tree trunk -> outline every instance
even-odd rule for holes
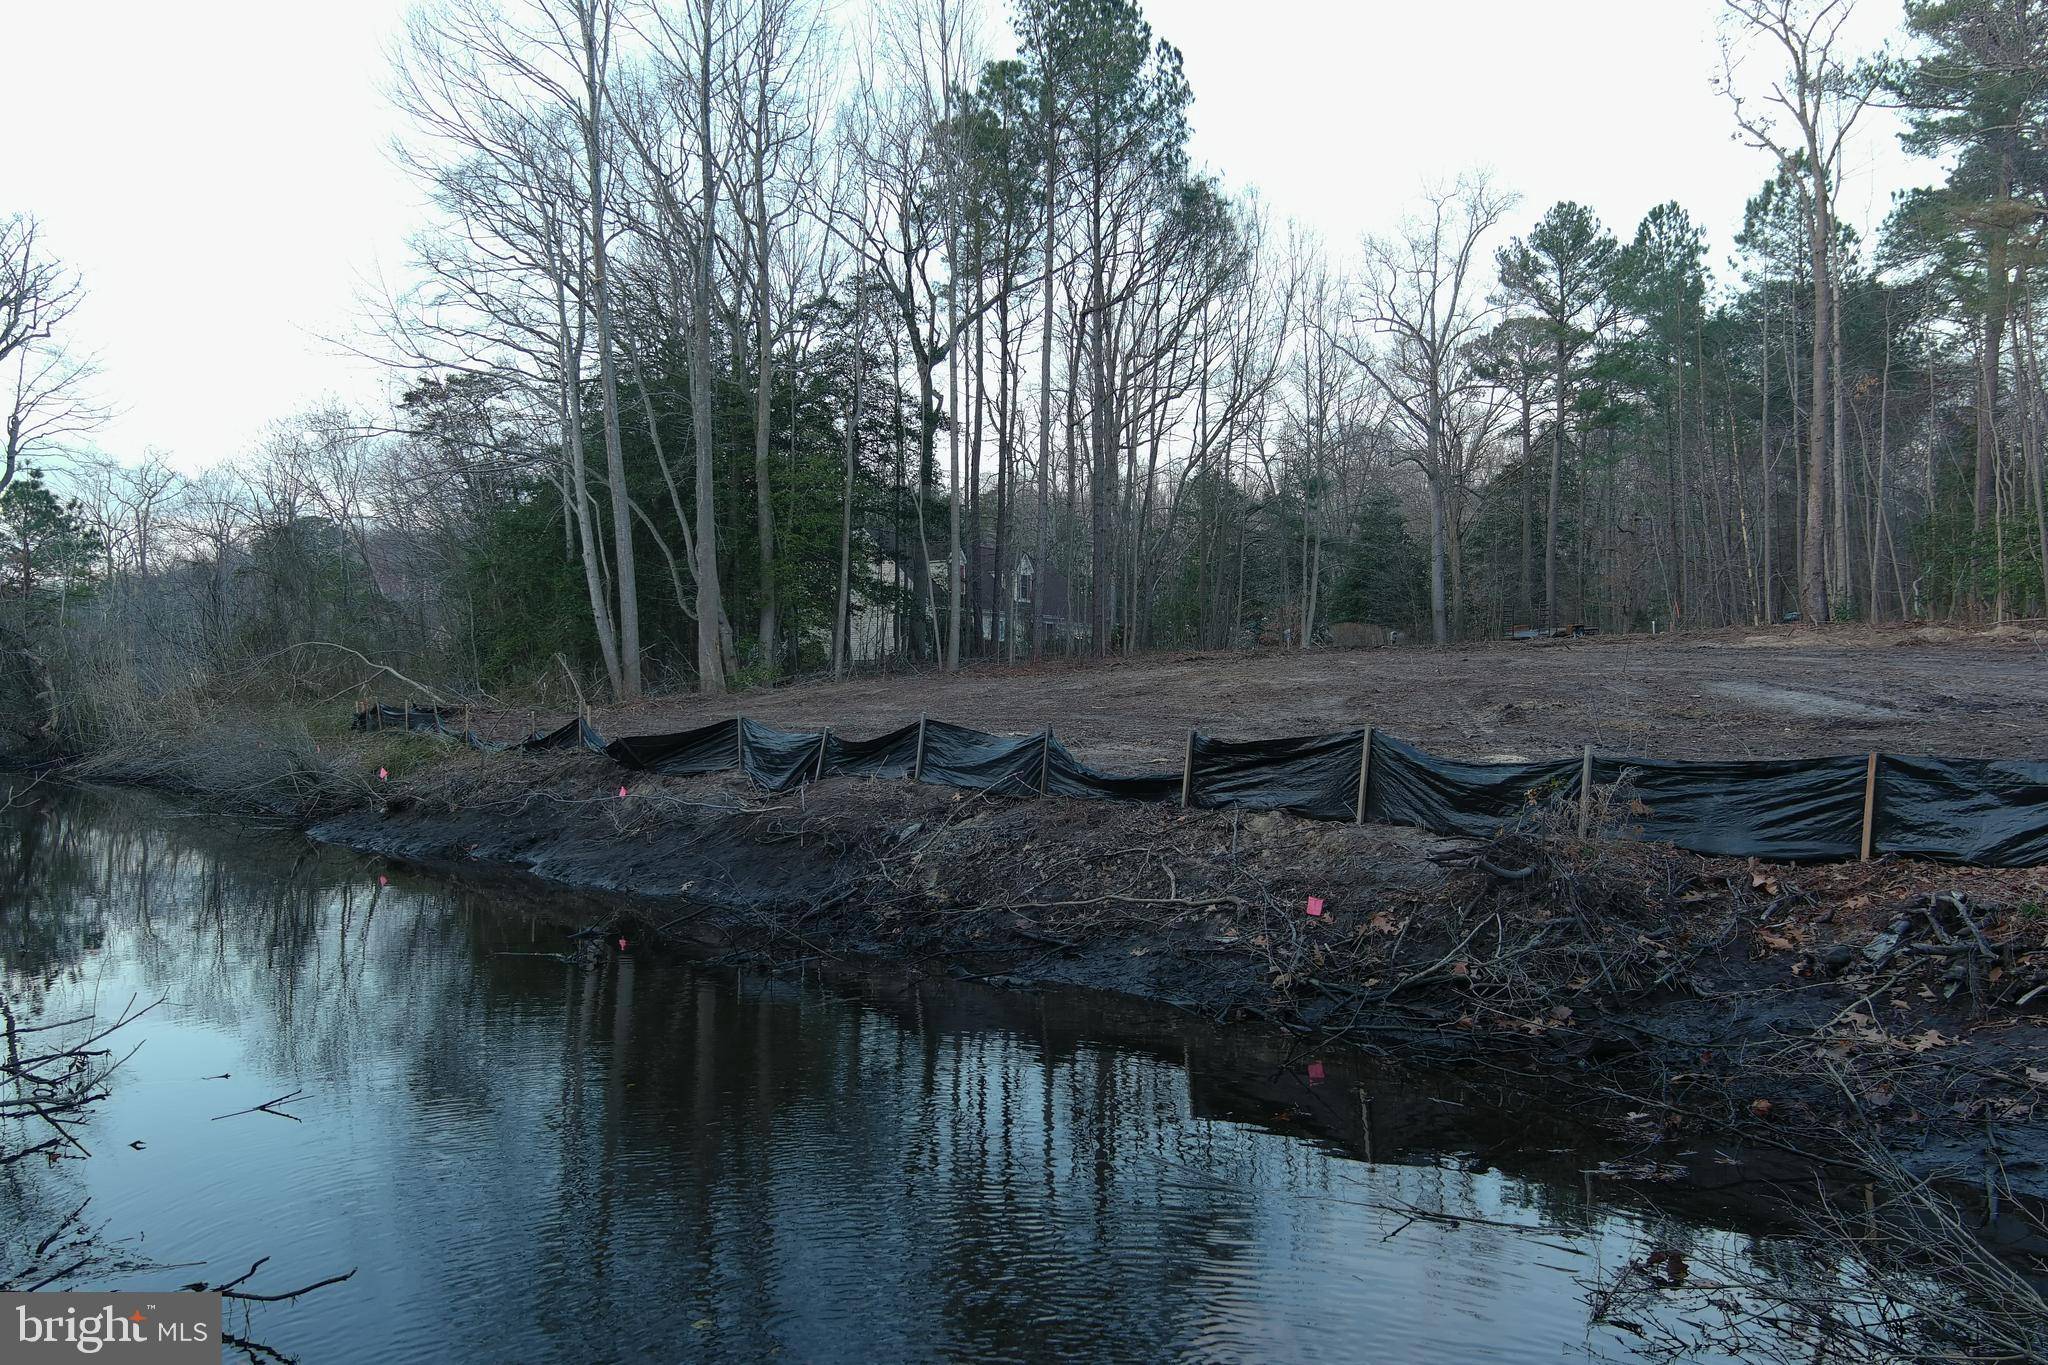
[[[716,492],[712,421],[714,379],[711,352],[711,267],[716,235],[717,173],[711,107],[714,34],[709,13],[703,16],[697,88],[701,227],[696,245],[691,336],[692,419],[695,448],[695,509],[697,554],[697,643],[699,691],[714,696],[726,691],[725,657],[718,629],[723,613],[717,545]]]
[[[1555,347],[1555,411],[1549,470],[1545,548],[1545,602],[1546,624],[1553,627],[1559,624],[1557,588],[1557,551],[1559,506],[1564,435],[1568,398],[1568,351],[1561,337]]]
[[[830,666],[834,678],[844,677],[850,661],[850,593],[853,505],[858,458],[858,436],[861,419],[865,360],[863,351],[865,314],[860,305],[856,286],[856,320],[854,344],[850,350],[852,398],[845,438],[837,585],[830,649]]]
[[[1826,572],[1826,521],[1827,425],[1822,416],[1827,405],[1827,359],[1830,311],[1828,214],[1825,181],[1819,177],[1817,153],[1813,159],[1816,169],[1809,224],[1809,244],[1813,277],[1814,334],[1812,339],[1806,497],[1801,572],[1801,612],[1806,624],[1824,624],[1829,617]]]
[[[754,171],[756,334],[757,370],[754,445],[754,471],[760,591],[758,621],[761,658],[766,677],[772,680],[779,671],[777,566],[770,469],[773,382],[774,376],[772,309],[770,286],[770,235],[765,198],[766,166],[760,143],[767,137],[766,60],[764,55],[757,96],[757,120]]]
[[[591,288],[596,322],[601,391],[603,436],[614,532],[618,603],[620,672],[614,690],[621,701],[637,698],[642,691],[640,638],[633,536],[620,429],[618,391],[609,302],[607,225],[605,219],[605,155],[602,143],[605,62],[608,58],[609,31],[602,37],[607,54],[600,56],[595,6],[578,7],[584,51],[587,107],[584,126],[591,242]]]

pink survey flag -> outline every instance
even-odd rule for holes
[[[380,766],[378,770],[378,780],[383,781],[388,780],[388,772],[386,768]]]
[[[1322,1082],[1325,1078],[1325,1070],[1324,1063],[1320,1061],[1311,1061],[1307,1067],[1307,1079],[1310,1084],[1316,1084]]]
[[[1324,900],[1319,897],[1309,897],[1307,901],[1306,912],[1309,916],[1318,917],[1324,915]]]
[[[622,784],[618,789],[618,798],[623,799],[627,798],[628,794],[628,788]]]

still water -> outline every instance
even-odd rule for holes
[[[771,976],[608,945],[591,968],[562,963],[561,912],[594,909],[555,892],[431,876],[135,796],[37,790],[0,816],[0,941],[9,996],[46,1019],[164,999],[116,1038],[136,1050],[81,1133],[93,1158],[0,1178],[0,1216],[17,1236],[87,1196],[107,1239],[161,1269],[108,1272],[88,1287],[154,1288],[230,1278],[269,1256],[250,1289],[285,1289],[354,1267],[353,1280],[240,1318],[249,1336],[302,1361],[553,1361],[1015,1359],[1581,1360],[1629,1358],[1631,1336],[1588,1324],[1588,1284],[1652,1247],[1741,1258],[1766,1243],[1725,1156],[1689,1150],[1690,1179],[1628,1180],[1639,1157],[1514,1094],[1414,1075],[1095,1000]],[[287,1113],[218,1117],[299,1090]]]

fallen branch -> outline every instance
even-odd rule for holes
[[[351,1279],[358,1269],[353,1267],[347,1272],[322,1279],[296,1289],[279,1293],[267,1294],[242,1291],[239,1287],[249,1281],[270,1258],[266,1256],[259,1258],[241,1277],[208,1287],[203,1280],[182,1286],[185,1291],[217,1293],[224,1298],[251,1302],[278,1302],[296,1298],[312,1291]]]
[[[246,1114],[261,1112],[297,1121],[303,1121],[300,1117],[275,1107],[289,1103],[303,1096],[302,1088],[246,1109],[214,1117],[213,1122]]]

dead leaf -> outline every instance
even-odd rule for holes
[[[1905,1041],[1914,1053],[1923,1053],[1935,1049],[1954,1045],[1956,1040],[1944,1037],[1938,1030],[1930,1029]]]
[[[1767,1118],[1772,1110],[1772,1103],[1768,1099],[1758,1098],[1751,1101],[1749,1109],[1753,1116],[1759,1119]]]

